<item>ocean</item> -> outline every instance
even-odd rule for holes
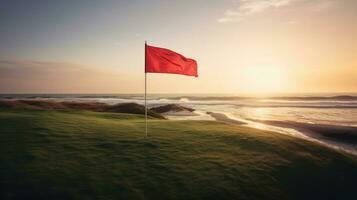
[[[245,125],[255,128],[274,131],[286,134],[316,142],[357,155],[357,94],[353,93],[347,94],[297,94],[266,96],[258,96],[260,97],[229,94],[149,94],[147,98],[148,107],[152,107],[169,104],[179,104],[183,106],[194,108],[196,115],[184,116],[185,115],[174,116],[166,116],[170,119],[181,120],[215,120],[207,112],[221,113],[234,120],[246,123]],[[133,102],[143,104],[144,100],[144,94],[1,94],[0,99],[28,99],[85,102],[92,101],[110,104]]]

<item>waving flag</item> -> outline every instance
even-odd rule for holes
[[[151,46],[147,45],[145,41],[145,94],[144,98],[145,108],[145,130],[146,136],[148,136],[147,127],[147,73],[162,73],[179,74],[198,77],[197,68],[197,63],[194,59],[187,58],[180,54],[168,49]]]
[[[179,74],[198,77],[197,68],[197,63],[194,59],[187,58],[180,54],[168,49],[151,46],[145,44],[145,73],[164,73]]]

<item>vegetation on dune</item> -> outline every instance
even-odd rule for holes
[[[17,109],[40,110],[84,110],[102,112],[116,112],[120,113],[141,114],[145,114],[145,106],[135,103],[121,103],[113,105],[109,105],[104,103],[96,102],[80,102],[62,101],[40,100],[0,100],[0,109]],[[155,118],[164,119],[162,115],[152,110],[148,109],[147,114]]]
[[[144,114],[145,112],[145,107],[142,105],[134,103],[121,103],[123,104],[118,104],[110,106],[105,107],[104,110],[104,111],[109,112],[128,113],[135,114]],[[155,118],[164,119],[164,117],[160,114],[156,112],[149,109],[148,108],[147,113],[148,115],[153,117]]]
[[[149,118],[149,137],[145,137],[144,128],[146,124],[142,115],[66,110],[62,111],[50,110],[14,110],[2,109],[0,115],[0,199],[179,199],[349,199],[355,196],[355,181],[357,177],[357,162],[356,158],[309,142],[271,132],[267,132],[235,125],[229,125],[211,121],[174,121]]]
[[[152,108],[151,109],[151,110],[156,112],[159,113],[163,113],[172,111],[176,112],[185,111],[193,112],[194,110],[194,109],[175,104],[168,104],[166,105],[160,106]]]

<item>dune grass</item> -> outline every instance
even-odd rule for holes
[[[357,158],[305,141],[271,132],[266,132],[236,125],[229,125],[211,121],[174,121],[153,119],[149,119],[149,137],[145,137],[143,117],[139,115],[82,111],[0,110],[0,199],[315,199],[349,199],[355,197],[355,183],[357,179]]]

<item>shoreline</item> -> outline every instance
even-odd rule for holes
[[[229,118],[226,114],[213,112],[207,112],[207,114],[214,118],[217,121],[230,124],[244,125],[248,123],[241,121],[235,119]]]
[[[152,117],[173,120],[204,120],[207,116],[213,120],[228,124],[247,126],[252,128],[276,132],[287,135],[300,138],[325,145],[326,146],[337,150],[341,150],[350,154],[357,155],[357,127],[339,126],[319,124],[311,124],[288,121],[269,121],[249,119],[238,119],[226,113],[219,112],[191,111],[171,111],[159,114],[154,112],[148,108],[149,114]],[[87,110],[101,112],[116,112],[121,113],[144,114],[144,108],[142,105],[134,103],[123,103],[111,105],[101,102],[87,102],[65,101],[33,100],[0,100],[0,109],[13,109],[48,110],[66,110],[70,109]]]
[[[208,112],[206,113],[210,115],[217,121],[229,124],[248,126],[253,128],[276,132],[282,134],[286,134],[314,142],[318,143],[331,148],[349,153],[357,156],[357,135],[355,135],[357,132],[357,128],[353,127],[334,126],[330,125],[314,124],[307,124],[294,122],[282,121],[252,120],[242,121],[235,119],[231,118],[224,113]],[[296,131],[302,135],[290,132],[291,129]],[[350,137],[354,137],[354,141],[346,140]],[[272,127],[275,127],[272,131]],[[330,132],[327,134],[324,132]],[[351,132],[353,132],[353,136]],[[336,131],[333,133],[331,132]]]

